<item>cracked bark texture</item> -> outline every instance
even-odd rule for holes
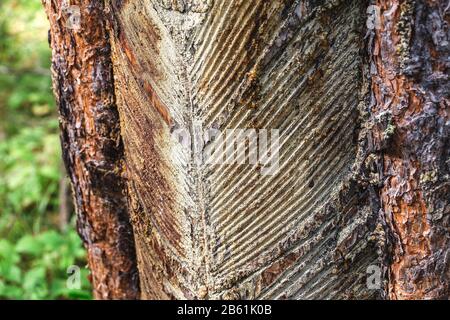
[[[373,124],[372,147],[379,158],[380,178],[380,200],[390,236],[391,259],[389,269],[389,280],[388,295],[394,299],[428,299],[449,298],[450,263],[449,220],[449,167],[450,153],[449,138],[450,84],[449,80],[450,54],[450,2],[441,0],[433,1],[379,1],[373,3],[381,8],[380,26],[373,36],[373,42],[370,51],[373,100],[369,110]]]
[[[444,299],[449,297],[448,138],[449,56],[448,5],[445,1],[277,0],[270,1],[154,0],[128,0],[82,1],[67,1],[81,7],[81,28],[77,31],[63,29],[64,18],[56,2],[44,2],[50,15],[56,92],[60,107],[65,160],[74,188],[82,236],[89,249],[104,241],[116,244],[103,261],[117,257],[119,262],[98,264],[97,250],[90,249],[90,265],[97,282],[97,298],[116,297],[111,282],[131,294],[122,298],[137,298],[137,274],[133,266],[135,245],[142,299]],[[224,164],[204,165],[195,160],[205,151],[198,147],[197,125],[234,133],[241,129],[278,129],[280,133],[280,169],[273,175],[263,175],[260,167]],[[172,134],[183,127],[193,136],[194,158],[190,156]],[[381,15],[375,29],[366,29],[368,5],[377,5]],[[377,290],[367,286],[367,271],[379,267],[382,282]],[[117,279],[115,270],[125,267],[126,271]]]

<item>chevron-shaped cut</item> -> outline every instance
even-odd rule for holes
[[[358,192],[348,186],[348,178],[357,153],[357,116],[363,88],[361,50],[363,23],[364,1],[288,0],[190,0],[145,0],[127,1],[111,0],[109,6],[114,18],[112,44],[116,92],[121,119],[129,184],[143,295],[147,298],[337,298],[344,292],[360,297],[370,295],[362,284],[365,268],[376,258],[365,250],[368,241],[351,238],[352,231],[364,224],[369,213],[351,211],[351,203],[358,200]],[[279,169],[269,175],[262,174],[261,166],[228,163],[211,165],[196,161],[196,141],[198,123],[204,129],[211,128],[232,134],[240,129],[279,130]],[[357,271],[348,277],[334,277],[333,268],[344,266],[339,255],[341,244],[351,240],[351,245],[346,245]],[[189,133],[194,150],[190,153],[172,134],[181,130]]]

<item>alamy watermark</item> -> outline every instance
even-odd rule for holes
[[[371,265],[367,267],[366,274],[367,274],[366,283],[367,289],[372,290],[380,290],[382,281],[381,282],[382,273],[381,268],[375,265]]]
[[[80,290],[81,288],[81,271],[80,267],[76,265],[73,265],[68,267],[67,272],[68,277],[66,283],[67,288],[71,290]]]
[[[277,173],[280,165],[280,135],[278,129],[227,129],[223,131],[211,128],[204,130],[201,123],[196,123],[191,130],[184,128],[174,130],[172,133],[174,140],[180,143],[189,156],[197,166],[208,165],[251,165],[259,169],[263,176],[273,175]]]
[[[381,29],[381,9],[379,6],[373,5],[369,5],[366,12],[368,14],[368,18],[366,24],[367,28],[370,30],[374,30],[374,29],[378,30]]]
[[[66,26],[68,29],[79,30],[81,27],[81,10],[79,6],[75,5],[70,5],[70,1],[68,0],[63,0],[61,6],[62,13],[65,15],[66,21]]]

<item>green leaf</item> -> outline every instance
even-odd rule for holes
[[[14,265],[9,268],[8,273],[3,276],[5,276],[5,280],[8,280],[12,282],[20,284],[21,280],[21,275],[22,273],[18,266]]]
[[[9,256],[10,254],[14,252],[14,249],[12,245],[5,239],[0,239],[0,256],[5,257]]]
[[[44,245],[45,251],[51,252],[52,251],[60,249],[60,247],[64,244],[64,240],[60,234],[53,230],[42,233],[38,238],[40,242]]]
[[[36,256],[41,254],[43,250],[43,246],[41,242],[39,241],[34,237],[30,235],[25,235],[25,236],[21,238],[18,242],[16,246],[16,251],[20,253],[24,253],[34,255]]]
[[[1,286],[0,284],[0,297],[4,297],[5,298],[19,300],[19,299],[23,299],[23,291],[20,287],[16,286],[7,285]]]
[[[29,270],[24,276],[23,283],[23,287],[26,291],[30,292],[34,290],[38,289],[38,287],[46,283],[46,272],[45,268],[39,267]]]
[[[15,251],[14,247],[10,242],[5,239],[0,239],[0,257],[3,259],[0,259],[0,263],[14,264],[20,261],[20,257]]]

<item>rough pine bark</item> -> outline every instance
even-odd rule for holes
[[[448,28],[450,5],[443,0],[252,0],[106,0],[48,1],[43,1],[50,19],[55,92],[59,106],[65,163],[73,186],[81,235],[87,248],[97,298],[188,299],[445,299],[449,298],[449,167],[448,120],[450,87],[448,77],[450,48]],[[205,164],[202,157],[213,142],[201,135],[202,130],[211,128],[234,135],[242,129],[279,130],[279,170],[265,175],[265,165]],[[81,26],[76,30],[65,28],[64,4],[80,6]],[[187,151],[174,135],[182,130],[191,136]],[[367,22],[367,8],[380,10],[370,26]],[[372,271],[379,276],[379,283],[367,284]],[[239,152],[232,147],[230,154],[219,141],[218,147],[231,157]]]
[[[72,184],[77,216],[77,227],[88,253],[88,261],[92,274],[92,281],[95,299],[135,299],[139,297],[139,288],[134,239],[131,225],[129,219],[124,172],[123,146],[120,133],[119,120],[115,97],[109,42],[104,15],[104,5],[102,1],[71,1],[70,5],[78,5],[83,13],[80,29],[74,29],[69,20],[71,16],[69,2],[56,0],[43,1],[50,22],[49,41],[52,48],[52,64],[54,91],[59,109],[60,118],[61,140],[64,162]]]
[[[450,294],[449,181],[450,150],[449,139],[450,83],[449,79],[450,55],[449,31],[450,13],[450,3],[446,1],[379,0],[374,2],[382,11],[380,26],[373,37],[371,53],[372,101],[369,111],[373,127],[371,147],[377,156],[380,173],[380,197],[381,207],[388,230],[391,255],[389,263],[389,280],[388,295],[394,299],[428,299],[449,298]]]

